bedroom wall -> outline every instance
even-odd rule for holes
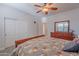
[[[15,40],[23,38],[32,36],[39,35],[38,28],[39,23],[38,25],[39,21],[37,20],[38,19],[33,16],[29,14],[28,14],[16,9],[9,6],[3,5],[5,4],[0,4],[0,50],[5,48],[5,44],[6,46],[5,42],[6,42],[4,35],[4,17],[7,18],[15,19],[16,21],[16,39],[13,40]],[[36,25],[35,23],[34,25],[34,21],[37,21]],[[15,43],[14,42],[12,43],[11,44],[11,45]]]
[[[60,13],[49,17],[47,18],[48,20],[47,19],[48,29],[48,34],[51,34],[49,33],[54,31],[54,22],[66,20],[70,20],[70,29],[74,30],[75,32],[75,34],[79,35],[79,8],[65,12]]]
[[[38,31],[39,35],[43,34],[43,24],[41,18],[38,20]]]

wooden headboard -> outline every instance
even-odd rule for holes
[[[15,41],[15,45],[16,47],[21,44],[29,40],[41,37],[45,36],[46,35],[39,35],[31,37],[27,38],[21,39]]]

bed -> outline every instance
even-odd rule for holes
[[[67,52],[66,52],[62,50],[64,46],[64,44],[69,43],[67,42],[71,42],[66,40],[55,38],[46,37],[44,36],[45,37],[36,38],[32,40],[27,41],[19,45],[17,48],[16,54],[19,56],[78,56],[79,54],[79,53]]]

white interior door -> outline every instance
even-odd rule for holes
[[[6,43],[6,47],[9,47],[15,44],[16,36],[16,20],[14,19],[9,18],[5,18],[5,37]]]

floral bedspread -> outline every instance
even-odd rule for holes
[[[63,50],[64,44],[69,43],[67,42],[71,42],[66,40],[54,38],[45,37],[41,37],[41,38],[34,39],[26,42],[22,44],[17,47],[18,49],[18,53],[17,51],[19,57],[20,56],[78,56],[79,54],[78,53],[68,52],[64,52]]]

